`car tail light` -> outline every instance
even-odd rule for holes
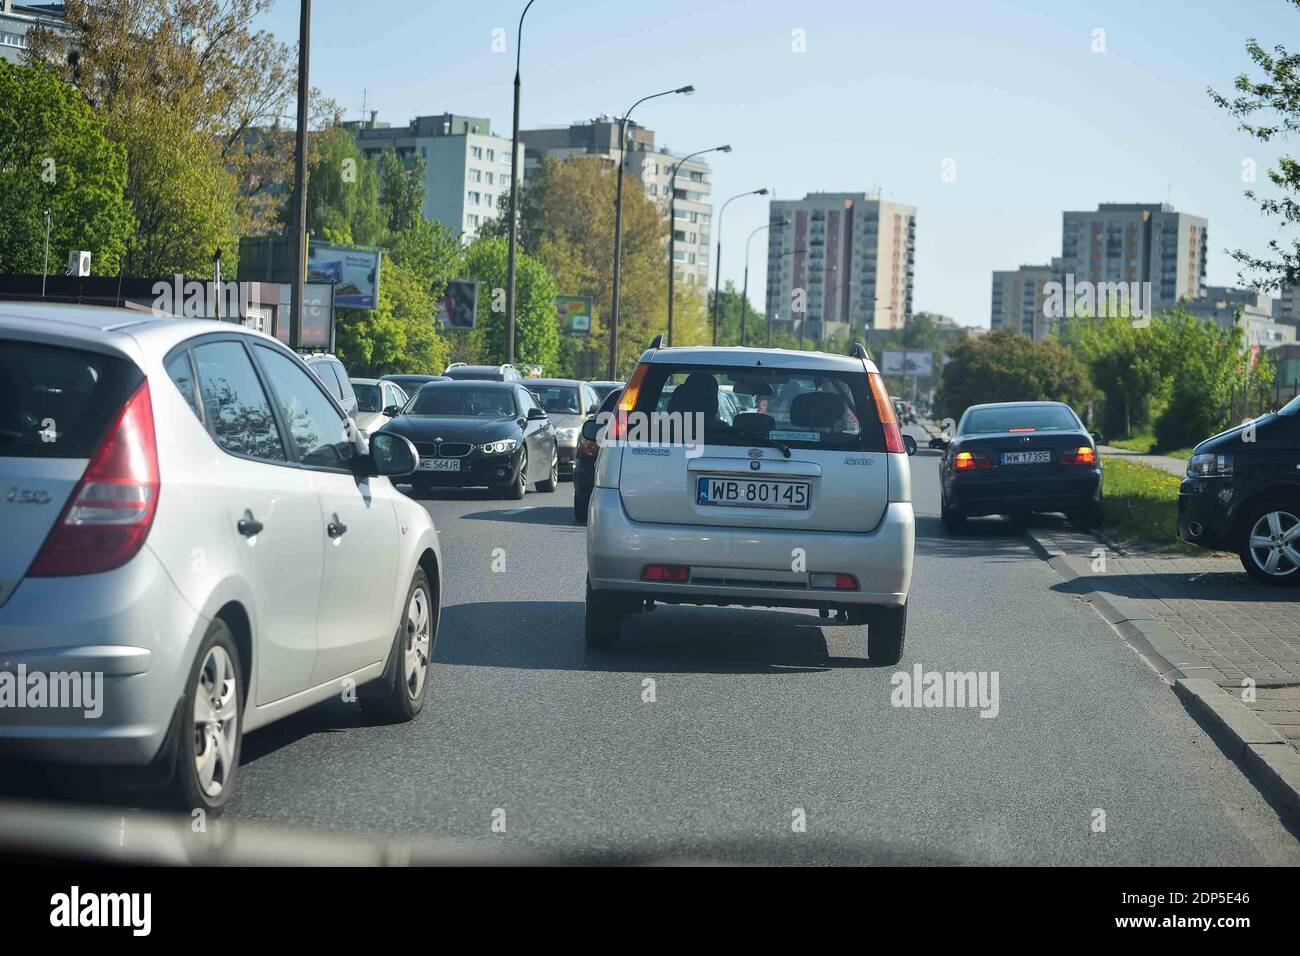
[[[906,454],[891,398],[888,394],[880,373],[868,373],[869,388],[875,403],[878,415],[884,431],[886,452],[896,454]]]
[[[624,388],[613,414],[606,428],[606,439],[616,441],[625,437],[627,426],[627,416],[635,407],[641,386],[648,370],[648,363],[642,362],[636,366],[630,379]]]
[[[101,573],[122,566],[136,554],[149,533],[156,511],[160,488],[156,441],[149,386],[147,380],[137,388],[97,448],[27,574],[38,577]]]
[[[682,583],[687,582],[690,577],[690,571],[688,566],[657,564],[651,564],[644,567],[640,578],[645,581],[652,581]]]
[[[1080,446],[1073,450],[1068,450],[1062,455],[1062,464],[1079,465],[1092,465],[1096,464],[1097,458],[1095,449],[1090,446]]]
[[[1031,427],[1013,427],[1008,429],[1008,432],[1013,433],[1035,432],[1037,428]]]
[[[964,451],[956,454],[954,461],[954,470],[987,470],[993,467],[992,461],[981,452],[974,452]]]
[[[811,588],[843,590],[858,590],[858,584],[855,576],[841,573],[814,573],[809,575],[809,584]]]

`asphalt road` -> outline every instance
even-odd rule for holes
[[[918,537],[906,654],[898,667],[874,667],[866,658],[865,628],[821,620],[812,612],[661,607],[634,619],[613,651],[587,651],[583,642],[584,530],[571,522],[572,485],[510,503],[468,490],[425,502],[439,529],[446,563],[444,605],[425,713],[411,725],[367,726],[354,706],[328,703],[247,737],[233,819],[278,824],[403,834],[526,854],[808,862],[862,861],[1079,864],[1300,864],[1300,845],[1246,779],[1186,713],[1171,691],[1087,605],[1053,587],[1060,581],[1017,532],[993,518],[959,538],[947,537],[938,520],[937,454],[923,449],[913,461]],[[997,671],[1000,711],[989,719],[972,709],[892,707],[890,676],[918,662],[927,670]],[[645,679],[654,680],[654,703],[642,702]],[[1105,832],[1092,832],[1098,809],[1105,812]],[[799,810],[807,829],[793,829]]]

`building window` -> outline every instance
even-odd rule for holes
[[[485,172],[485,179],[486,183],[490,185],[494,184],[494,174],[490,171]]]
[[[471,146],[471,154],[472,158],[477,159],[483,159],[483,151],[481,147],[475,146]]]
[[[495,150],[491,149],[487,149],[487,161],[495,161]]]
[[[481,171],[477,169],[470,169],[468,173],[468,178],[470,182],[477,183],[481,181],[482,177]]]
[[[484,205],[488,207],[493,207],[493,198],[492,194],[484,194]]]
[[[479,224],[480,220],[478,215],[474,214],[469,214],[466,218],[469,226],[476,228]]]
[[[505,165],[510,166],[512,163],[512,158],[510,152],[504,152],[501,154],[500,161]]]
[[[473,191],[468,192],[468,199],[469,203],[477,205],[480,204],[481,197],[479,192]]]
[[[27,48],[27,39],[25,35],[14,34],[5,32],[0,34],[0,45],[23,49]]]

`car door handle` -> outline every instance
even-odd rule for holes
[[[347,532],[348,526],[339,521],[338,515],[334,513],[333,518],[327,525],[327,534],[332,539],[337,539]]]
[[[253,537],[260,533],[264,528],[264,524],[254,518],[251,510],[246,510],[243,517],[237,523],[237,530],[242,536],[249,537]]]

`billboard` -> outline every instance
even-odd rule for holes
[[[559,324],[563,334],[576,335],[588,335],[591,330],[593,305],[593,298],[589,296],[574,296],[562,295],[555,298]]]
[[[290,342],[290,317],[292,313],[292,284],[281,284],[279,288],[279,314],[275,324],[275,336],[285,343],[297,348],[334,349],[335,313],[336,304],[333,293],[336,287],[329,283],[309,283],[304,285],[304,305],[301,321],[301,340],[295,344]]]
[[[377,305],[377,292],[379,287],[381,254],[379,250],[311,242],[308,247],[307,268],[307,283],[333,282],[336,286],[334,300],[337,308],[375,309]]]
[[[933,377],[933,354],[928,351],[920,351],[887,349],[882,352],[880,371],[886,375],[910,375],[920,377]]]
[[[477,280],[450,280],[443,294],[438,300],[437,315],[437,323],[447,329],[458,330],[469,330],[475,328],[475,322],[479,284]]]

